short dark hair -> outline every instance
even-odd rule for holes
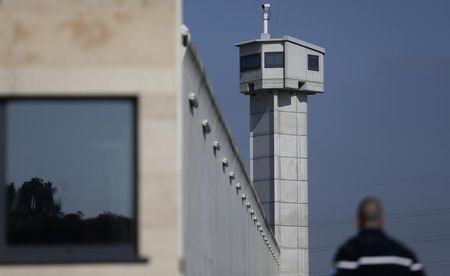
[[[380,200],[375,197],[366,197],[360,202],[357,215],[359,222],[359,224],[363,227],[367,226],[369,224],[377,224],[382,222],[383,216],[383,212]]]

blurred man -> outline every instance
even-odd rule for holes
[[[382,208],[379,200],[373,197],[369,197],[362,200],[358,208],[357,219],[359,233],[344,244],[338,251],[335,257],[334,262],[333,275],[340,276],[345,276],[349,275],[358,276],[370,276],[374,275],[379,276],[404,276],[408,275],[421,276],[425,275],[422,266],[417,259],[412,251],[386,235],[383,230],[384,221]]]

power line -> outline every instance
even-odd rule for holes
[[[425,269],[432,267],[443,267],[450,266],[450,260],[448,260],[444,262],[432,263],[427,263],[425,267]]]
[[[427,267],[430,265],[447,264],[450,264],[450,259],[445,259],[441,260],[428,262],[426,263],[428,264]]]
[[[434,182],[439,181],[438,185],[443,185],[447,184],[450,179],[450,174],[444,173],[445,174],[438,175],[426,176],[411,178],[404,178],[394,181],[378,181],[376,180],[364,183],[360,183],[348,185],[345,185],[337,187],[331,187],[324,188],[317,190],[311,191],[312,194],[317,194],[335,192],[339,192],[347,190],[363,189],[372,188],[378,188],[389,185],[391,186],[394,182],[397,185],[406,185],[411,186],[411,184],[418,184],[429,183],[431,179]]]
[[[386,216],[387,218],[394,219],[398,219],[423,216],[436,215],[449,214],[450,212],[450,208],[441,208],[439,209],[433,209],[416,211],[399,213],[395,213],[387,215]],[[335,225],[352,223],[356,220],[348,218],[347,218],[345,219],[338,219],[323,221],[311,224],[310,223],[310,227],[318,227]]]
[[[322,270],[324,271],[310,271],[310,275],[325,276],[326,276],[330,275],[330,271]]]

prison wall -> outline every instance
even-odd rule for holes
[[[243,276],[278,275],[279,265],[279,249],[252,184],[243,165],[242,161],[214,97],[212,89],[198,55],[192,43],[188,42],[183,51],[183,88],[181,101],[183,128],[182,134],[183,156],[183,191],[182,195],[183,221],[183,264],[185,275],[190,276],[212,275],[219,276]]]

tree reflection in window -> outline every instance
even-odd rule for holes
[[[7,202],[7,236],[8,244],[12,245],[27,244],[55,244],[68,243],[72,244],[89,243],[126,243],[130,242],[132,222],[130,218],[109,212],[104,212],[93,218],[85,218],[83,213],[79,211],[75,213],[65,213],[61,211],[61,202],[55,198],[56,189],[51,182],[38,178],[34,178],[25,182],[19,188],[13,183],[6,186]]]

